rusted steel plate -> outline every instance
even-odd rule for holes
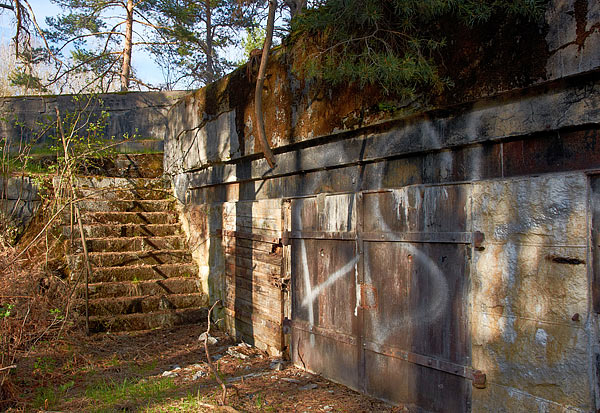
[[[341,240],[291,239],[291,251],[292,315],[291,356],[295,364],[333,379],[355,389],[360,389],[360,350],[357,342],[358,332],[356,278],[357,253],[355,240]],[[298,220],[297,225],[303,222]]]
[[[458,364],[467,364],[469,353],[467,338],[468,332],[466,305],[466,291],[468,283],[465,261],[468,246],[460,244],[425,244],[365,242],[364,246],[365,262],[365,283],[372,285],[378,292],[378,311],[368,311],[365,315],[364,335],[366,340],[380,344],[389,345],[420,354],[424,354]]]
[[[306,321],[312,325],[328,328],[333,328],[347,334],[357,334],[355,311],[357,306],[356,291],[355,265],[357,261],[354,241],[308,240],[292,240],[292,250],[297,252],[292,256],[291,268],[292,272],[292,288],[294,292],[292,299],[292,314],[294,320]]]
[[[334,380],[358,391],[362,390],[361,383],[359,379],[360,353],[359,346],[336,340],[327,336],[312,333],[296,328],[292,328],[291,347],[291,351],[292,361],[297,365],[303,368]]]
[[[365,387],[363,391],[375,397],[397,403],[418,406],[418,412],[470,412],[470,395],[472,387],[471,381],[459,376],[449,374],[397,358],[365,350],[364,364],[368,367],[365,372]]]
[[[469,411],[471,385],[485,386],[485,375],[469,368],[470,350],[466,304],[466,291],[468,287],[468,259],[472,244],[481,246],[483,236],[466,231],[468,188],[465,184],[452,186],[415,187],[350,195],[321,196],[290,201],[290,219],[282,236],[291,253],[292,311],[292,358],[296,364],[362,391],[393,402],[412,403],[426,410],[439,411]],[[440,391],[449,396],[440,398]]]
[[[468,185],[448,185],[446,186],[424,186],[406,187],[396,190],[387,190],[383,192],[368,192],[363,195],[364,226],[363,231],[367,233],[389,232],[402,233],[432,233],[467,232],[466,220],[467,214],[466,201],[468,197],[469,189]]]
[[[475,241],[474,233],[468,232],[393,232],[363,232],[360,235],[363,240],[368,241],[405,242],[428,243],[452,243],[469,244]],[[283,237],[291,239],[312,239],[335,240],[354,240],[359,235],[355,232],[338,232],[316,231],[291,231],[283,233]]]

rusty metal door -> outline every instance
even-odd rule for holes
[[[470,260],[473,244],[481,235],[470,232],[468,216],[467,187],[457,186],[414,187],[354,194],[328,195],[289,200],[286,237],[289,250],[291,283],[291,357],[295,364],[347,385],[352,388],[391,402],[413,405],[428,411],[461,412],[470,410],[472,380],[481,385],[482,376],[471,369],[467,294]]]

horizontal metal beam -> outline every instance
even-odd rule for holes
[[[437,358],[407,351],[402,349],[369,341],[365,341],[362,346],[364,350],[390,357],[396,358],[414,364],[468,379],[472,381],[475,388],[485,388],[486,384],[486,375],[482,372],[469,366],[462,365]],[[292,329],[302,331],[306,333],[318,335],[342,343],[356,346],[359,341],[358,337],[337,331],[312,325],[305,321],[301,320],[294,320],[290,323]]]
[[[361,237],[364,241],[375,242],[401,242],[424,243],[442,243],[465,244],[469,244],[473,241],[473,236],[471,232],[384,232],[367,232],[361,233]]]
[[[356,240],[359,236],[363,241],[374,242],[401,242],[424,243],[442,243],[465,244],[475,243],[481,245],[483,234],[479,232],[471,233],[473,232],[357,232],[353,231],[345,232],[313,231],[292,231],[284,233],[283,239],[312,239],[335,240]]]
[[[363,343],[364,349],[378,354],[403,360],[410,363],[440,371],[465,378],[473,381],[473,385],[479,388],[484,387],[486,379],[484,373],[471,367],[458,364],[432,357],[411,352],[390,346],[367,341]]]

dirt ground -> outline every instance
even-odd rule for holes
[[[220,411],[209,406],[218,406],[222,391],[207,363],[203,343],[197,339],[205,329],[205,325],[194,325],[165,330],[86,336],[81,334],[57,341],[39,343],[12,373],[11,380],[18,402],[10,411],[144,411],[149,412]],[[344,412],[399,412],[404,410],[365,396],[318,376],[307,373],[286,363],[281,365],[256,348],[235,342],[221,331],[211,331],[217,342],[208,347],[221,378],[227,383],[227,405],[237,411],[252,412],[310,412],[321,411]]]

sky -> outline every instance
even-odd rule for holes
[[[132,60],[132,65],[138,77],[151,84],[157,84],[164,83],[162,72],[149,53],[141,48],[134,49]],[[61,13],[61,9],[57,6],[48,0],[28,0],[34,12],[37,22],[43,29],[47,28],[45,23],[46,17],[52,16],[56,16]],[[9,42],[14,35],[14,24],[12,14],[5,12],[0,15],[0,41],[5,42]],[[231,49],[227,53],[232,60],[237,61],[241,59],[244,53],[239,50]]]

